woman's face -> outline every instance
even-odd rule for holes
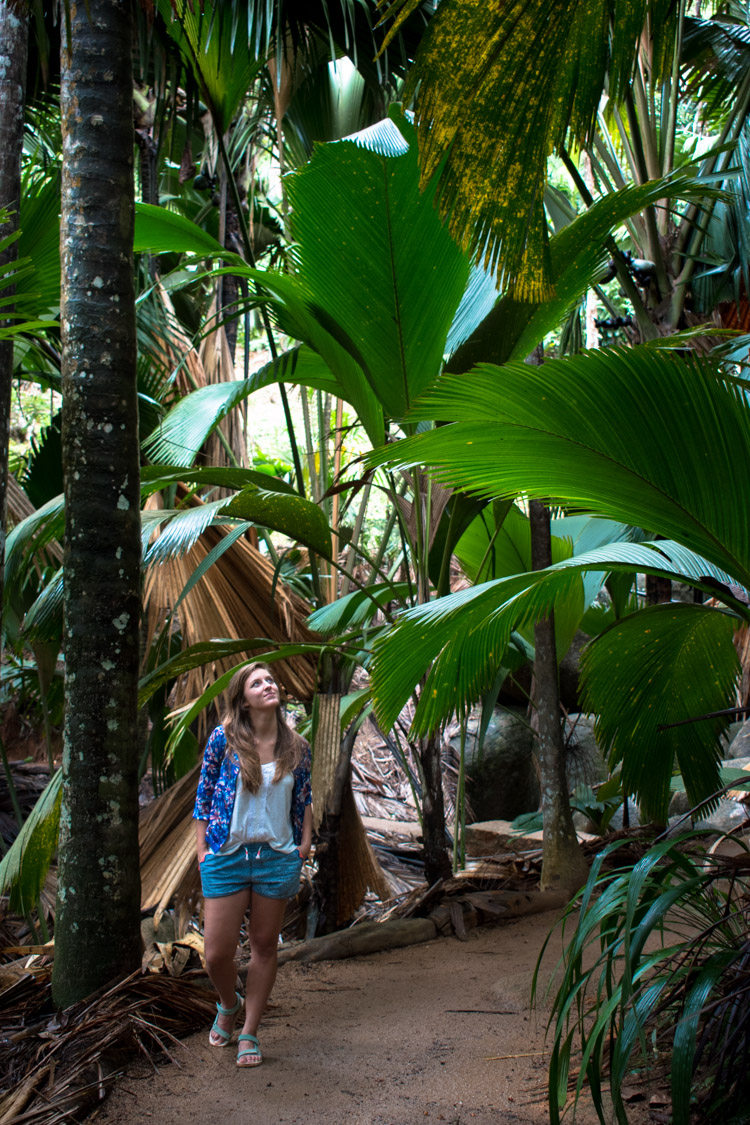
[[[248,676],[245,681],[243,697],[250,710],[273,710],[279,705],[280,697],[278,685],[270,672],[266,669],[256,667]]]

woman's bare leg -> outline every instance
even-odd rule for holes
[[[251,892],[247,889],[231,895],[204,900],[204,948],[207,972],[219,995],[219,1001],[222,1007],[229,1009],[235,1006],[237,972],[234,960],[243,918],[250,902]],[[224,1031],[231,1032],[237,1016],[219,1016],[217,1021]],[[224,1040],[212,1033],[210,1037],[213,1044],[222,1045]]]
[[[247,973],[244,1033],[255,1035],[276,977],[278,938],[288,900],[268,898],[252,892],[249,932],[251,959]],[[251,1055],[244,1065],[254,1065]]]

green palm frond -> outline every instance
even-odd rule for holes
[[[637,572],[690,581],[711,595],[733,581],[724,571],[676,543],[664,540],[652,543],[613,542],[559,562],[550,568],[490,581],[404,612],[389,632],[375,642],[371,667],[374,705],[381,723],[392,724],[409,698],[413,685],[428,676],[414,715],[414,730],[427,734],[453,713],[469,707],[490,687],[514,630],[525,631],[537,621],[553,612],[561,619],[558,656],[562,656],[585,609],[585,579],[593,572],[630,574]],[[744,615],[744,609],[727,591],[724,596]]]
[[[314,631],[326,637],[341,634],[345,629],[354,628],[368,624],[378,610],[378,606],[396,600],[404,601],[409,595],[410,591],[408,583],[380,583],[368,586],[367,590],[358,590],[317,609],[308,619],[308,626]]]
[[[623,1096],[635,1073],[653,1075],[660,1066],[672,1089],[671,1118],[675,1125],[689,1125],[699,1101],[702,1119],[712,1122],[732,1121],[746,1106],[748,1026],[743,1003],[747,936],[746,905],[738,872],[747,868],[748,854],[707,857],[705,834],[694,832],[676,842],[662,839],[637,863],[609,869],[623,840],[609,845],[595,859],[581,898],[570,904],[562,923],[564,950],[549,1023],[553,1039],[550,1063],[549,1104],[551,1122],[558,1125],[569,1100],[568,1078],[572,1059],[582,1062],[573,1097],[574,1110],[587,1079],[601,1125],[614,1120],[625,1125],[630,1115]]]
[[[634,64],[636,44],[648,17],[653,37],[652,64],[657,76],[671,59],[671,39],[675,9],[670,0],[508,0],[489,6],[482,0],[443,0],[427,31],[408,82],[407,97],[416,91],[422,184],[436,180],[439,205],[458,241],[479,261],[491,264],[511,282],[519,299],[544,300],[551,296],[551,273],[543,206],[548,156],[563,145],[569,135],[581,141],[590,134],[605,84],[611,101],[618,104],[628,85]],[[402,9],[402,19],[413,5],[395,2],[387,14]]]
[[[183,555],[191,549],[203,533],[218,517],[226,501],[221,499],[199,505],[176,509],[144,510],[141,516],[144,566],[152,566]],[[160,531],[149,547],[149,541],[156,530]]]
[[[176,252],[196,255],[201,258],[212,257],[229,260],[243,267],[243,260],[225,249],[213,236],[196,223],[174,211],[158,206],[136,201],[135,209],[134,248],[135,252],[148,252],[155,253]],[[189,283],[194,283],[195,278],[191,278]]]
[[[52,860],[57,849],[62,789],[62,771],[58,770],[49,781],[0,864],[0,894],[10,894],[10,909],[20,914],[28,913],[36,908]]]
[[[5,554],[5,595],[7,596],[12,586],[22,578],[28,558],[33,553],[42,550],[52,542],[62,540],[64,524],[64,498],[61,494],[38,509],[15,526],[8,535]]]
[[[230,518],[246,520],[279,532],[306,546],[324,558],[330,559],[332,552],[331,533],[323,510],[316,504],[298,495],[288,495],[252,484],[246,486],[221,508],[221,514]]]
[[[158,7],[168,32],[181,52],[186,68],[194,73],[206,104],[210,108],[217,129],[223,134],[227,131],[235,114],[266,62],[266,51],[254,52],[247,33],[252,5],[244,3],[197,5],[188,0],[159,0]]]
[[[736,99],[738,87],[750,68],[750,29],[747,24],[728,19],[689,19],[685,21],[682,55],[683,70],[689,96],[696,104],[701,103],[702,114],[716,119],[731,109]]]
[[[732,615],[699,605],[672,603],[648,607],[617,622],[586,649],[582,661],[582,708],[596,714],[597,739],[613,765],[621,761],[623,789],[636,795],[646,816],[665,823],[670,797],[670,781],[677,763],[692,805],[721,790],[719,737],[729,718],[669,725],[727,708],[739,674],[739,662],[732,638],[738,620]]]
[[[440,366],[448,332],[469,276],[469,261],[453,243],[433,207],[430,193],[420,194],[416,136],[413,128],[396,108],[392,118],[339,142],[318,147],[310,163],[287,179],[296,247],[295,256],[299,280],[310,311],[357,361],[387,415],[401,419],[416,396],[433,382]]]
[[[703,557],[747,588],[750,584],[750,528],[727,482],[745,480],[750,472],[750,435],[746,385],[724,376],[720,368],[709,359],[677,357],[669,353],[644,348],[603,350],[551,361],[539,368],[516,362],[501,368],[484,365],[465,376],[444,376],[411,416],[456,422],[410,439],[372,458],[373,462],[404,466],[416,463],[435,467],[440,479],[487,496],[527,495],[553,498],[672,538]]]
[[[152,458],[167,465],[190,467],[209,436],[226,416],[240,403],[257,390],[277,382],[283,382],[323,390],[329,393],[339,393],[343,390],[321,357],[309,347],[301,346],[290,351],[251,374],[247,380],[235,380],[213,384],[200,388],[179,400],[143,444],[144,451]]]
[[[293,487],[282,479],[270,476],[258,470],[220,466],[211,466],[199,468],[187,469],[170,465],[149,465],[141,468],[141,488],[142,496],[147,496],[153,492],[162,490],[172,484],[182,483],[233,489],[239,490],[248,485],[253,485],[270,489],[288,495],[298,495]]]
[[[63,627],[63,571],[60,567],[51,578],[25,614],[22,629],[24,640],[31,644],[40,643],[60,645]]]
[[[27,294],[34,299],[36,310],[41,314],[50,310],[56,314],[60,304],[60,244],[59,225],[60,203],[60,177],[57,173],[47,180],[29,185],[22,192],[19,220],[20,232],[18,247],[19,256],[29,260],[33,266],[31,273],[16,285],[19,296]]]

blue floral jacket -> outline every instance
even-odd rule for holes
[[[228,838],[234,804],[237,778],[239,774],[239,761],[236,754],[227,755],[227,744],[223,726],[219,725],[214,729],[206,744],[193,815],[193,819],[208,820],[206,841],[211,851],[216,853]],[[309,746],[305,741],[300,762],[294,771],[294,782],[292,794],[291,817],[294,843],[298,847],[301,843],[305,807],[311,803],[311,788],[310,773],[311,759]]]

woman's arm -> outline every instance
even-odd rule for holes
[[[309,855],[312,843],[312,804],[307,804],[305,808],[302,831],[302,838],[298,850],[303,859],[306,859]]]
[[[206,843],[206,835],[208,824],[207,820],[196,819],[196,843],[198,863],[202,863],[209,850]]]
[[[222,727],[218,726],[212,733],[206,745],[199,779],[193,816],[197,820],[201,819],[208,820],[211,810],[214,790],[219,777],[221,766],[226,750],[226,741]]]

